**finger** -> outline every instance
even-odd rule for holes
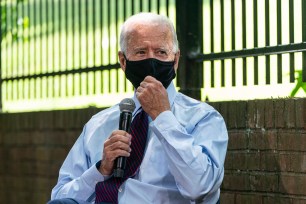
[[[104,149],[105,149],[118,141],[122,142],[126,144],[130,144],[131,142],[131,140],[132,136],[126,132],[124,131],[114,131],[111,135],[106,141],[105,139],[104,145]]]
[[[111,144],[104,147],[103,155],[105,155],[102,157],[106,159],[106,161],[111,161],[111,162],[115,160],[118,156],[129,156],[131,151],[130,144],[126,144],[120,141],[118,141],[116,142]]]
[[[145,89],[145,87],[139,86],[136,90],[136,92],[140,93],[144,91],[143,90]]]
[[[112,166],[112,164],[115,160],[116,158],[121,156],[124,157],[128,157],[130,156],[130,152],[124,150],[118,149],[111,151],[105,151],[105,153],[103,155],[103,160],[110,166]]]
[[[116,141],[116,142],[111,144],[109,147],[111,151],[119,149],[124,150],[128,152],[129,152],[131,151],[130,146],[131,142],[126,143],[121,141]]]
[[[113,131],[110,137],[108,138],[110,138],[116,135],[122,135],[127,137],[131,137],[128,132],[127,132],[123,130],[117,130]]]
[[[157,79],[153,77],[148,75],[148,76],[145,77],[143,81],[144,82],[150,82],[157,81]]]
[[[147,82],[143,81],[141,82],[139,87],[141,87],[145,88],[147,86]]]

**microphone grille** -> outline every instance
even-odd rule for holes
[[[120,102],[119,107],[121,112],[128,112],[132,113],[135,109],[136,107],[134,101],[130,98],[126,98],[124,99]]]

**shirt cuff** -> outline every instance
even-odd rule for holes
[[[97,162],[96,165],[97,170],[100,171],[97,169],[99,169],[102,161],[101,160]],[[106,180],[112,176],[113,175],[104,175],[102,174],[104,178],[104,180]]]
[[[171,129],[178,128],[181,132],[185,132],[185,131],[181,126],[179,122],[178,122],[176,118],[171,111],[164,111],[156,117],[156,118],[150,125],[152,129],[153,126],[153,129],[157,130],[160,132],[165,131],[169,129]],[[160,139],[163,139],[161,136]]]
[[[89,186],[94,186],[99,182],[103,181],[109,178],[111,176],[103,176],[98,170],[96,166],[97,164],[93,165],[88,169],[88,170],[83,173],[82,178]]]

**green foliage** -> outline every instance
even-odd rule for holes
[[[17,12],[18,4],[25,2],[25,0],[19,0],[15,1],[11,1],[10,3],[6,2],[2,2],[0,3],[1,9],[1,35],[0,42],[10,34],[13,40],[13,41],[18,39],[18,32],[18,28],[22,27],[23,29],[28,27],[29,25],[29,21],[28,17],[24,16],[24,17],[17,16]],[[12,22],[12,26],[7,23],[8,21]],[[9,13],[6,11],[10,11]]]
[[[303,82],[302,77],[302,70],[299,70],[295,72],[298,74],[298,75],[296,79],[297,81],[296,85],[292,91],[290,95],[292,97],[294,97],[300,88],[302,88],[306,94],[306,82]]]
[[[2,39],[6,34],[6,18],[7,20],[6,10],[3,3],[0,3],[1,7],[1,37],[0,41],[1,43]]]

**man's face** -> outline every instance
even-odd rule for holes
[[[149,58],[155,58],[162,61],[176,61],[174,67],[176,71],[177,68],[179,53],[175,55],[173,52],[173,42],[171,32],[166,26],[150,25],[151,26],[145,25],[147,26],[141,25],[133,25],[133,30],[129,34],[127,40],[127,47],[126,56],[128,60],[135,61],[141,60]],[[125,60],[123,56],[123,53],[119,53],[119,58],[122,68],[125,72]]]

